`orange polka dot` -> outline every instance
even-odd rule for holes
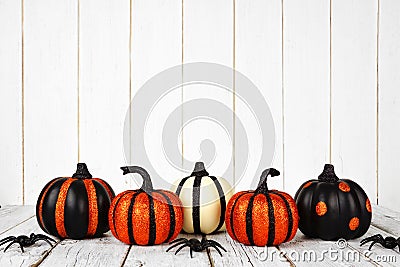
[[[339,189],[344,192],[348,192],[350,191],[350,187],[347,183],[343,182],[340,182],[339,185]]]
[[[327,210],[327,208],[326,204],[322,201],[321,201],[317,203],[316,208],[316,212],[318,216],[324,216],[322,215],[326,214]]]
[[[312,181],[308,182],[303,186],[303,189],[308,187],[313,183],[311,182]]]
[[[359,224],[359,219],[356,217],[354,217],[350,220],[349,225],[350,230],[354,231],[355,230],[358,228]]]
[[[371,204],[369,199],[367,197],[366,204],[366,208],[368,212],[372,212]]]

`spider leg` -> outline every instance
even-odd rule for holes
[[[371,250],[372,246],[376,243],[378,243],[378,241],[373,241],[370,245],[369,250]]]
[[[185,247],[188,246],[190,247],[190,245],[186,243],[187,244],[185,244],[178,248],[176,252],[175,251],[175,255],[177,255],[177,253]]]
[[[222,258],[222,254],[218,247],[212,244],[207,244],[204,246],[204,250],[205,249],[209,247],[211,247],[215,249],[220,255]]]
[[[169,247],[166,251],[167,252],[173,248],[183,244],[188,244],[188,241],[181,240],[181,241]]]
[[[174,240],[168,243],[170,244],[177,243],[177,242],[184,241],[184,240],[187,241],[189,240],[185,238],[179,238]]]
[[[213,240],[207,240],[207,243],[210,244],[214,245],[220,248],[226,252],[228,251],[219,243]]]
[[[382,240],[384,240],[382,236],[383,235],[377,234],[366,238],[362,240],[361,240],[360,244],[361,246],[371,241],[380,240],[384,241]]]
[[[24,252],[23,246],[16,240],[13,241],[9,244],[8,245],[4,250],[4,252],[6,252],[8,248],[12,245],[16,243],[19,244],[20,247],[22,252]]]
[[[8,242],[13,241],[17,238],[13,236],[11,236],[6,238],[5,238],[1,240],[0,241],[0,246]]]
[[[193,257],[193,250],[190,246],[190,255],[192,259]]]

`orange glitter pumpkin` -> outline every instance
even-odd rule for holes
[[[121,241],[127,244],[142,245],[154,245],[168,242],[176,238],[183,226],[183,210],[181,201],[175,193],[165,190],[154,190],[150,177],[146,170],[137,166],[121,167],[125,174],[132,173],[139,173],[143,179],[143,184],[141,188],[137,190],[131,190],[125,191],[116,196],[113,201],[110,208],[108,217],[110,230],[114,236]]]
[[[49,182],[43,189],[38,198],[36,209],[36,215],[38,223],[42,230],[49,234],[62,238],[81,239],[87,237],[98,237],[109,230],[107,218],[110,205],[112,200],[115,195],[110,185],[100,178],[92,178],[85,163],[78,163],[76,173],[70,177],[62,177],[56,178]]]
[[[259,184],[256,190],[243,191],[235,194],[230,200],[228,204],[225,219],[226,226],[228,234],[235,240],[247,245],[267,246],[278,245],[284,242],[290,241],[295,235],[298,228],[298,223],[299,219],[296,205],[294,199],[287,193],[275,190],[268,190],[267,183],[267,178],[270,174],[272,177],[280,175],[279,171],[271,168],[264,171],[261,176]]]

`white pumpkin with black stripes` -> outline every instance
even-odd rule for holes
[[[233,194],[232,188],[228,181],[221,177],[209,176],[209,173],[205,169],[203,162],[197,162],[191,175],[175,182],[172,189],[178,195],[182,202],[184,211],[184,219],[183,230],[187,233],[208,234],[226,230],[224,221],[226,206]]]

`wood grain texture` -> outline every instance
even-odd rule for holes
[[[2,234],[10,229],[15,226],[22,223],[27,220],[35,216],[35,211],[33,206],[3,206],[0,210],[0,234]]]
[[[324,163],[329,162],[329,110],[329,1],[310,0],[304,1],[286,0],[283,9],[284,59],[283,63],[284,79],[284,123],[285,133],[283,142],[285,143],[285,190],[293,195],[304,180],[316,178],[321,173]]]
[[[286,258],[279,256],[279,250],[275,247],[265,247],[247,246],[235,241],[225,232],[214,235],[210,235],[206,238],[217,241],[228,251],[226,252],[221,251],[223,254],[222,258],[218,253],[218,252],[211,248],[210,253],[212,261],[215,266],[264,266],[269,263],[273,263],[275,267],[276,266],[291,266],[290,262],[288,262]]]
[[[2,152],[0,155],[0,168],[3,174],[1,179],[2,184],[9,190],[4,190],[0,195],[0,205],[13,204],[23,204],[22,165],[22,72],[22,42],[21,7],[21,1],[12,1],[2,0],[0,3],[0,35],[4,37],[0,43],[0,115],[0,125],[2,125],[2,131],[0,131],[0,149]]]
[[[206,251],[200,252],[193,252],[193,258],[190,258],[189,249],[188,247],[184,248],[176,255],[175,254],[177,247],[168,252],[165,251],[169,248],[169,244],[162,244],[155,246],[132,246],[128,255],[125,262],[124,266],[144,266],[142,265],[155,266],[209,266],[209,260]],[[196,238],[201,239],[201,236],[195,235],[180,234],[177,238],[183,237],[188,239],[192,238]]]
[[[376,25],[377,1],[373,0],[363,1],[358,0],[346,1],[332,1],[332,162],[336,167],[336,172],[339,177],[348,177],[354,180],[364,188],[372,203],[376,203],[376,115],[377,106],[376,91],[376,55],[377,29]]]
[[[274,161],[270,163],[264,162],[260,162],[264,169],[272,166],[281,171],[282,175],[276,179],[270,179],[268,182],[270,188],[283,189],[284,185],[283,164],[283,132],[282,123],[283,119],[282,106],[282,23],[281,0],[267,1],[260,1],[236,1],[236,12],[235,16],[236,24],[236,33],[235,37],[236,51],[236,70],[249,78],[257,87],[264,97],[272,113],[275,129],[275,154]],[[261,173],[254,173],[258,166],[259,161],[257,157],[268,148],[259,145],[260,141],[256,142],[257,138],[258,125],[248,125],[252,118],[251,114],[246,111],[246,107],[240,104],[237,97],[235,115],[241,118],[241,123],[246,123],[246,130],[250,139],[249,146],[250,156],[248,168],[249,170],[244,177],[253,177],[258,178]],[[251,179],[243,179],[243,182],[237,185],[236,190],[246,190],[250,188]],[[258,120],[264,119],[264,114],[258,114]],[[238,159],[242,155],[237,155]]]
[[[206,162],[208,172],[212,175],[222,176],[234,186],[235,182],[234,171],[234,156],[233,109],[233,70],[232,77],[227,77],[228,83],[226,90],[214,84],[198,83],[183,86],[183,103],[196,99],[204,101],[217,101],[219,106],[223,106],[228,110],[225,114],[225,121],[217,121],[209,116],[205,117],[183,110],[183,122],[192,120],[185,125],[182,131],[184,148],[183,155],[189,166],[184,165],[183,169],[190,173],[193,169],[193,162],[201,160]],[[216,1],[208,0],[199,2],[195,0],[185,0],[183,12],[183,63],[204,62],[221,64],[228,67],[233,68],[234,24],[233,1],[221,0]],[[187,79],[184,66],[182,78]],[[213,156],[213,146],[216,152]]]
[[[36,244],[26,248],[24,248],[25,252],[23,254],[17,244],[12,245],[6,252],[3,252],[7,244],[2,245],[0,249],[0,266],[36,266],[43,259],[52,248],[44,241],[38,241]],[[41,234],[45,234],[40,228],[37,222],[36,218],[33,217],[24,222],[23,223],[0,235],[0,239],[10,236],[29,235],[32,233]],[[16,211],[26,209],[23,207],[19,206]]]
[[[127,187],[119,167],[125,165],[123,142],[123,128],[125,116],[129,105],[129,20],[130,16],[129,7],[129,1],[112,2],[104,0],[105,1],[80,1],[80,79],[79,83],[80,117],[80,161],[87,163],[89,169],[94,176],[103,178],[112,186],[116,193],[123,191]]]
[[[25,180],[26,201],[27,204],[34,204],[43,186],[51,179],[55,177],[73,175],[77,160],[77,75],[76,71],[77,63],[77,7],[75,1],[62,1],[41,0],[37,1],[25,1],[25,32],[25,62],[24,66],[25,82]]]
[[[335,241],[325,241],[318,239],[309,238],[305,236],[299,231],[298,231],[294,239],[290,242],[281,244],[279,248],[281,252],[286,254],[293,262],[297,266],[322,266],[337,266],[341,264],[351,264],[351,266],[375,266],[377,265],[361,255],[354,249],[350,245],[340,249]],[[330,255],[328,251],[335,251],[337,252]],[[356,254],[359,256],[354,256]]]
[[[400,142],[398,138],[400,131],[399,124],[400,126],[400,93],[399,89],[400,83],[400,78],[398,74],[400,67],[400,49],[399,45],[400,37],[400,20],[398,15],[400,11],[400,2],[391,0],[387,1],[380,1],[379,41],[379,100],[378,121],[379,125],[378,132],[379,136],[378,167],[378,196],[379,204],[395,210],[400,211],[398,203],[398,190],[400,187],[400,182],[397,176],[400,170],[400,167],[396,160],[397,152],[400,151]]]
[[[160,178],[164,181],[171,183],[176,179],[185,175],[171,166],[163,151],[165,145],[162,138],[163,128],[170,113],[181,105],[181,92],[179,88],[168,93],[169,88],[165,87],[165,83],[156,83],[157,88],[151,88],[143,89],[142,86],[149,80],[158,74],[181,63],[182,46],[181,42],[182,34],[182,0],[152,0],[148,1],[132,1],[132,32],[131,55],[131,97],[136,99],[140,102],[144,102],[153,96],[159,101],[154,101],[152,110],[141,110],[135,105],[131,105],[131,137],[130,160],[127,156],[128,163],[145,167],[151,173],[155,187],[160,186],[155,178]],[[138,137],[135,133],[140,131],[144,134],[143,140],[139,140],[139,144],[144,144],[146,155],[139,153],[136,146]],[[146,118],[145,127],[140,126],[134,115]],[[181,143],[181,138],[168,139],[168,142]],[[154,95],[161,86],[161,93],[166,93],[165,95]],[[139,186],[142,182],[138,180],[134,185]],[[180,161],[172,163],[180,166]],[[180,118],[176,125],[180,125]],[[165,79],[172,79],[170,76]],[[131,183],[131,187],[135,186]]]
[[[380,206],[373,205],[373,218],[372,225],[368,231],[363,237],[348,241],[346,248],[340,250],[335,241],[324,241],[317,239],[307,238],[299,231],[291,242],[281,244],[278,249],[274,247],[264,248],[243,245],[233,240],[225,233],[207,236],[207,238],[220,242],[229,252],[224,252],[222,258],[212,247],[209,251],[193,252],[193,258],[190,258],[188,247],[175,254],[176,248],[167,253],[168,244],[147,247],[139,246],[129,246],[120,242],[109,233],[100,238],[81,240],[64,240],[60,242],[52,249],[45,243],[38,243],[25,249],[25,253],[21,253],[18,246],[14,245],[5,253],[0,253],[0,266],[35,266],[39,265],[50,266],[151,266],[159,265],[164,266],[210,266],[264,266],[269,263],[280,266],[336,266],[340,264],[355,266],[396,266],[400,256],[398,249],[388,250],[377,244],[366,254],[367,245],[362,247],[358,244],[362,238],[380,233],[383,237],[400,235],[400,213]],[[11,225],[7,230],[0,228],[0,239],[13,235],[36,233],[43,233],[38,226],[36,218],[32,217],[34,206],[7,206],[0,209],[0,226]],[[182,234],[178,237],[201,239],[202,236]],[[330,255],[329,250],[339,252]],[[0,251],[2,252],[6,245],[2,245]]]
[[[60,242],[43,261],[40,266],[121,266],[124,260],[125,256],[128,252],[129,246],[119,241],[112,236],[109,231],[105,236],[101,238],[81,240],[75,240],[67,239]]]

